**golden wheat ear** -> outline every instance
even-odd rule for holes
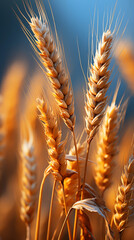
[[[97,131],[103,117],[106,104],[107,97],[105,96],[108,88],[110,84],[108,82],[110,75],[110,70],[108,70],[108,69],[110,62],[110,56],[111,48],[113,37],[111,32],[109,28],[106,32],[103,32],[102,38],[99,44],[95,54],[93,66],[91,64],[90,75],[88,79],[88,90],[87,88],[85,107],[86,115],[85,119],[86,123],[86,128],[88,141],[86,158],[85,165],[84,173],[83,188],[83,192],[86,179],[87,165],[89,152],[90,144]]]
[[[116,227],[119,233],[123,231],[126,227],[128,223],[129,219],[129,215],[131,211],[132,208],[133,210],[133,204],[131,207],[132,199],[133,201],[134,187],[134,152],[132,156],[131,156],[127,165],[125,165],[124,170],[121,176],[121,182],[119,187],[118,188],[118,195],[117,195],[114,207],[114,211],[113,220]]]
[[[61,142],[61,132],[58,128],[58,124],[55,116],[54,115],[54,114],[50,108],[48,108],[47,103],[42,99],[37,99],[38,106],[37,106],[40,113],[40,115],[39,117],[43,124],[44,129],[45,131],[46,139],[48,147],[48,153],[50,158],[49,162],[50,168],[51,166],[51,171],[54,176],[58,181],[62,181],[64,176],[66,175],[66,169],[67,165],[65,157],[65,142]]]
[[[37,166],[34,154],[34,147],[32,130],[29,127],[28,132],[28,140],[26,139],[23,140],[21,145],[21,149],[22,169],[22,177],[21,196],[21,203],[20,216],[23,222],[26,224],[27,228],[27,237],[30,236],[30,226],[32,222],[34,215],[36,206],[37,194],[37,181],[36,177],[37,173]]]
[[[99,134],[97,149],[97,153],[96,157],[97,161],[97,165],[95,169],[95,175],[96,173],[95,180],[97,185],[100,190],[100,191],[102,195],[107,188],[108,188],[111,183],[111,176],[114,164],[113,161],[114,156],[118,153],[118,145],[117,143],[118,139],[118,135],[121,124],[121,122],[124,118],[126,110],[127,104],[127,100],[122,104],[116,105],[116,99],[120,84],[118,84],[111,105],[107,107],[103,121],[103,122],[100,129]]]
[[[23,14],[21,13],[23,17],[24,17],[31,27],[32,33],[26,28],[18,16],[17,17],[21,25],[23,30],[30,42],[35,51],[38,58],[45,68],[47,76],[52,84],[54,92],[54,95],[59,107],[61,115],[66,125],[72,130],[73,130],[75,124],[74,107],[73,91],[72,89],[71,82],[69,74],[65,60],[61,50],[60,42],[59,41],[57,32],[55,26],[56,37],[56,42],[55,40],[50,27],[48,23],[46,15],[41,4],[37,2],[37,6],[39,14],[39,17],[36,16],[30,6],[28,7],[30,14],[28,14],[30,19],[29,21],[25,18]],[[55,21],[54,24],[55,25]]]
[[[102,39],[99,43],[98,48],[95,55],[93,65],[91,65],[90,74],[89,78],[88,79],[88,85],[89,89],[87,89],[85,106],[86,116],[85,121],[86,119],[86,128],[89,139],[92,139],[96,133],[97,130],[103,116],[107,98],[105,95],[109,85],[108,81],[110,76],[110,70],[108,70],[108,69],[110,62],[110,58],[111,46],[113,38],[112,34],[110,30],[105,31],[107,32],[103,32]]]

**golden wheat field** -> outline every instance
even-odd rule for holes
[[[0,61],[7,64],[1,79],[0,108],[0,240],[75,240],[134,240],[134,95],[134,41],[127,37],[129,26],[123,14],[119,12],[121,1],[109,1],[108,5],[103,1],[96,0],[96,7],[91,0],[91,10],[86,13],[86,1],[76,1],[76,9],[71,9],[73,3],[69,6],[67,1],[26,0],[24,1],[16,1],[11,10],[18,30],[16,34],[12,28],[7,28],[9,21],[5,22],[5,28],[8,32],[8,45],[5,38],[5,45],[1,46],[1,53],[7,55]],[[74,32],[66,24],[66,14],[63,10],[63,5],[69,13],[68,21],[71,25]],[[66,32],[63,38],[59,35],[60,23]],[[70,45],[71,33],[73,40],[75,36],[75,47]],[[11,44],[14,51],[10,50],[10,34],[12,30]],[[0,2],[2,9],[6,9],[6,4]],[[55,15],[58,11],[60,16],[55,21]],[[74,36],[78,27],[80,35]],[[109,11],[103,7],[108,7],[113,2]],[[13,35],[18,38],[13,43]],[[81,46],[81,38],[86,45]],[[80,13],[79,20],[74,18]],[[77,60],[79,70],[75,67]],[[85,10],[85,18],[81,14]],[[86,33],[83,26],[87,26]],[[73,56],[77,58],[76,63]]]

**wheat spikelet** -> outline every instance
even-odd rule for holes
[[[91,67],[90,72],[90,77],[88,78],[88,82],[89,90],[87,90],[85,107],[86,113],[86,119],[85,117],[86,123],[86,128],[89,139],[92,139],[96,133],[98,127],[100,123],[103,116],[104,110],[105,104],[106,106],[106,101],[107,97],[105,95],[109,85],[108,81],[110,76],[110,70],[108,70],[109,65],[110,61],[110,53],[112,41],[112,35],[110,30],[107,30],[107,32],[103,32],[102,39],[99,44],[98,49],[94,58],[94,63]]]
[[[118,231],[121,232],[125,227],[128,221],[130,207],[130,203],[132,199],[132,195],[134,190],[134,155],[132,155],[129,160],[128,165],[125,165],[124,170],[121,177],[121,183],[119,187],[118,188],[118,195],[117,195],[114,207],[114,213],[113,217],[114,223]]]
[[[47,76],[48,76],[53,86],[54,90],[54,94],[57,102],[59,106],[61,115],[66,125],[67,125],[72,131],[75,123],[74,109],[74,105],[73,94],[71,86],[69,84],[69,75],[67,70],[64,64],[63,65],[63,60],[60,52],[55,42],[46,19],[40,17],[40,18],[32,16],[30,25],[35,37],[36,41],[36,45],[38,49],[38,53],[40,56],[42,62],[45,67]]]
[[[111,174],[113,166],[113,158],[117,153],[118,152],[117,145],[118,133],[120,126],[121,121],[123,117],[125,109],[126,109],[126,101],[121,107],[119,103],[118,107],[115,103],[118,90],[118,87],[116,91],[111,105],[107,107],[102,125],[99,132],[99,139],[97,149],[97,155],[96,157],[97,161],[97,165],[95,173],[96,173],[95,180],[97,185],[101,192],[102,194],[106,190],[111,183]]]
[[[77,168],[77,163],[76,158],[74,161],[73,157],[76,155],[74,146],[70,149],[69,154],[70,155],[66,155],[67,163],[67,169],[75,171],[76,173],[70,176],[65,178],[64,181],[64,191],[66,200],[66,204],[68,209],[72,206],[76,199],[76,194],[78,189],[78,185]],[[63,190],[59,184],[57,191],[57,198],[61,206],[64,208],[63,194]],[[83,144],[78,143],[77,145],[78,155],[79,157],[83,157],[85,154],[85,143],[81,143]],[[79,159],[80,167],[82,167],[82,160]],[[68,160],[69,159],[71,160]]]
[[[21,207],[20,214],[22,221],[24,221],[26,225],[30,225],[32,221],[34,214],[36,205],[37,185],[36,174],[37,168],[35,159],[34,154],[33,137],[31,132],[29,130],[29,140],[24,140],[22,144],[21,150],[22,166],[22,189],[21,194],[22,192],[21,201]]]
[[[58,124],[56,119],[53,113],[47,106],[43,99],[37,99],[38,105],[38,109],[40,112],[40,118],[43,123],[43,124],[45,131],[46,139],[48,147],[48,153],[50,157],[49,164],[51,167],[52,173],[56,178],[57,180],[61,181],[65,175],[66,174],[66,170],[67,164],[65,158],[65,142],[61,142],[61,132],[58,128]]]

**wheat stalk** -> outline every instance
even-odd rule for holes
[[[22,167],[22,184],[21,199],[21,203],[20,216],[22,220],[26,224],[27,228],[27,240],[30,240],[30,226],[33,219],[35,210],[37,193],[37,186],[36,173],[37,169],[34,155],[33,136],[31,131],[29,131],[29,139],[23,141],[21,149]]]
[[[134,155],[132,155],[129,160],[128,164],[124,166],[124,171],[121,176],[121,183],[119,187],[118,188],[118,195],[117,195],[114,207],[114,211],[113,220],[118,232],[120,232],[124,230],[128,221],[130,206],[130,202],[132,198],[132,194],[134,190]]]
[[[120,128],[121,120],[123,119],[124,113],[126,109],[126,101],[122,106],[118,105],[115,104],[116,99],[118,90],[118,87],[112,102],[110,106],[107,107],[102,125],[99,132],[99,136],[97,148],[97,156],[96,154],[97,165],[95,169],[95,175],[96,173],[95,179],[96,183],[102,194],[103,194],[106,189],[108,188],[111,183],[111,174],[113,167],[113,160],[114,156],[118,153],[117,143],[118,137],[118,133]]]

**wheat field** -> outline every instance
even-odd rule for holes
[[[12,61],[1,82],[0,105],[0,240],[14,240],[18,239],[35,240],[60,240],[64,239],[75,240],[132,240],[134,232],[134,118],[129,117],[128,107],[130,102],[132,111],[134,111],[133,100],[134,78],[133,74],[134,64],[134,47],[132,41],[123,39],[127,27],[123,22],[123,18],[115,14],[119,8],[116,0],[109,16],[103,16],[103,24],[99,22],[99,17],[94,15],[91,21],[91,30],[89,31],[87,69],[83,66],[79,44],[76,40],[80,71],[85,82],[76,87],[65,55],[66,51],[59,36],[53,10],[49,1],[47,2],[53,26],[49,20],[49,15],[45,8],[45,3],[39,0],[34,2],[24,1],[21,6],[17,5],[13,10],[15,20],[25,36],[26,44],[30,45],[35,63],[34,68],[30,72],[27,59]],[[125,80],[125,89],[123,88],[124,84],[121,78]],[[94,23],[98,23],[95,30]]]

